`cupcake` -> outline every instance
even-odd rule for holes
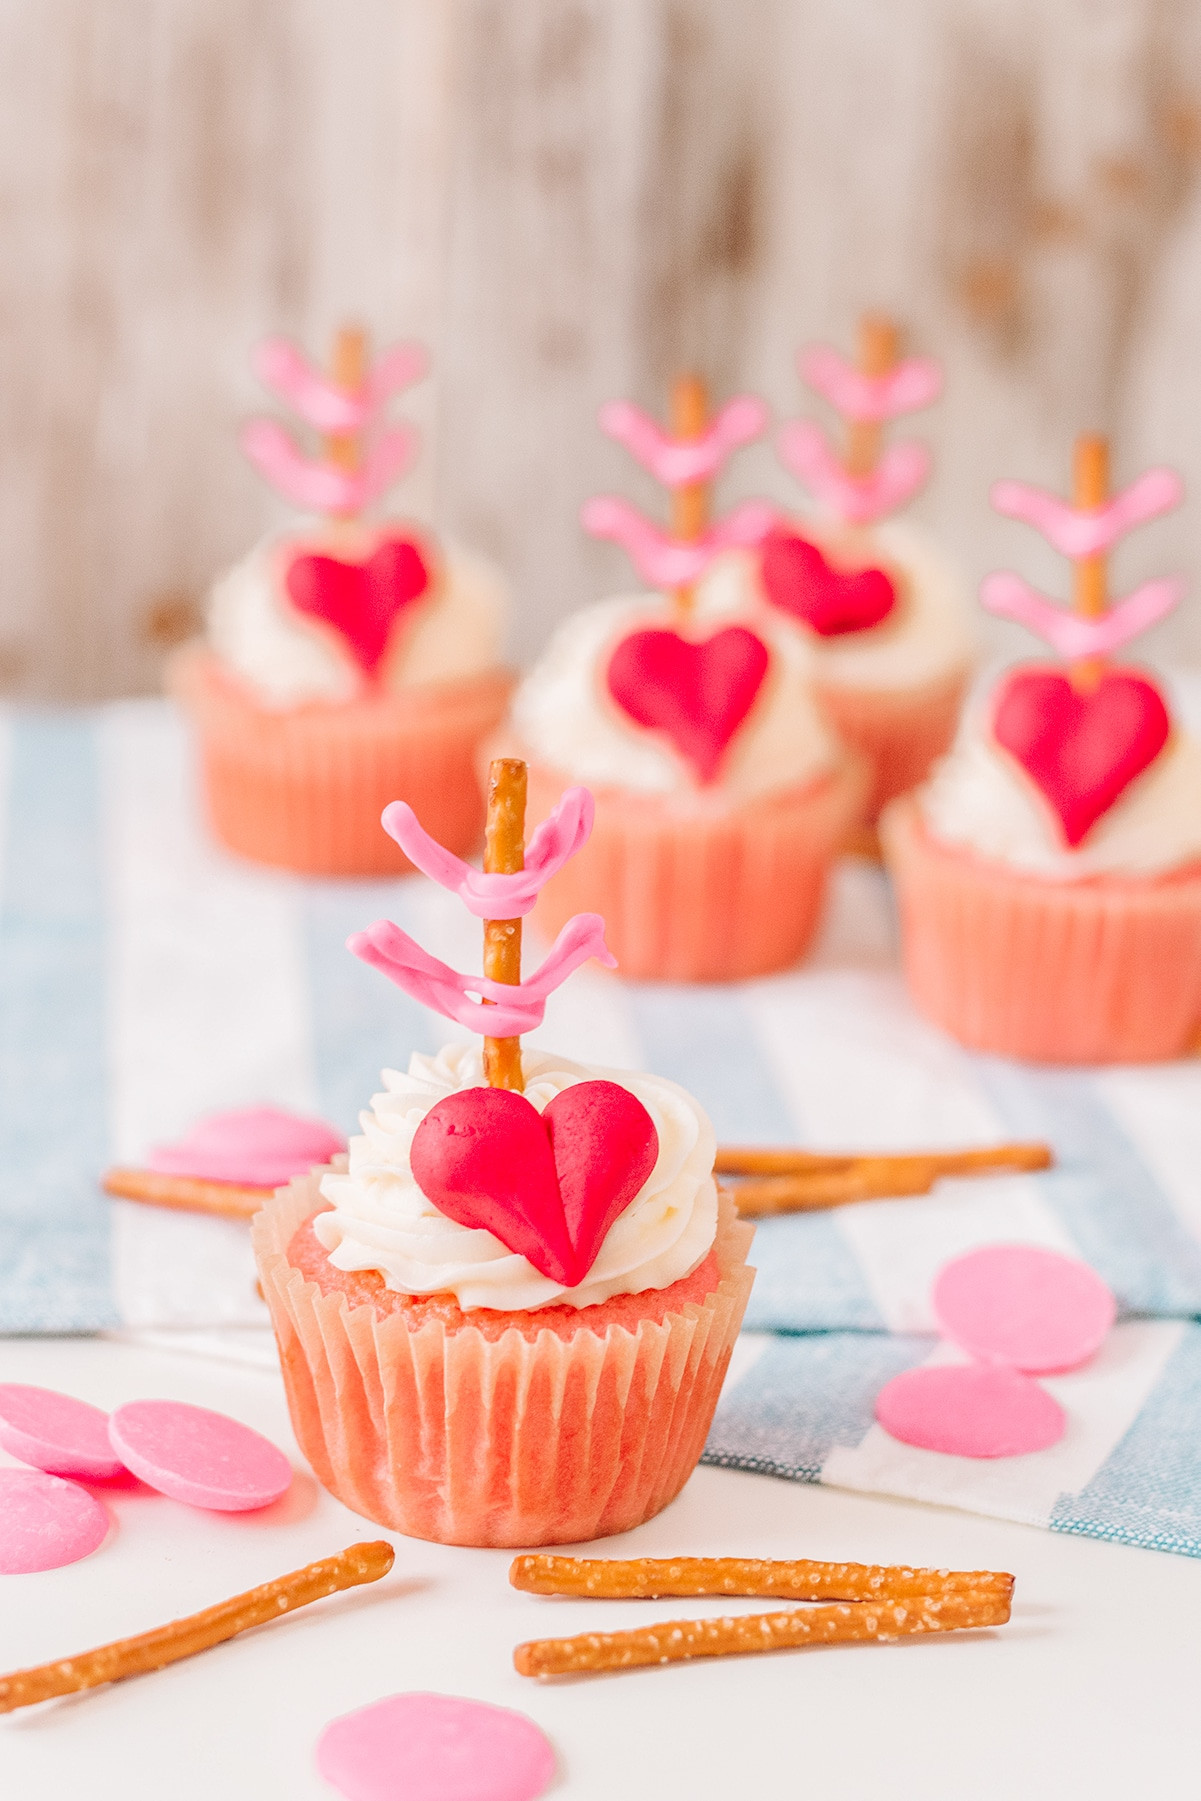
[[[777,618],[803,637],[812,651],[814,684],[825,715],[841,739],[865,756],[873,773],[865,814],[871,823],[888,800],[918,783],[951,742],[971,669],[972,647],[962,579],[935,539],[912,523],[883,518],[913,496],[927,478],[930,460],[926,446],[909,440],[881,449],[882,423],[933,402],[942,382],[937,365],[926,359],[898,360],[896,330],[888,320],[868,318],[863,321],[860,367],[850,366],[832,348],[812,347],[799,358],[803,378],[844,416],[848,447],[840,459],[815,421],[799,420],[785,425],[778,440],[782,460],[815,497],[819,510],[801,519],[781,517],[762,545],[719,562],[708,585],[705,603],[718,611],[754,592]]]
[[[256,372],[326,439],[323,458],[307,460],[277,422],[253,420],[243,432],[243,448],[262,473],[298,505],[324,516],[264,541],[213,586],[205,641],[184,648],[172,669],[172,685],[198,730],[203,790],[213,832],[228,848],[260,861],[311,873],[358,874],[398,872],[408,867],[398,848],[377,829],[381,809],[396,796],[411,799],[448,845],[465,852],[478,840],[484,814],[476,770],[478,745],[503,715],[512,680],[499,659],[508,598],[500,573],[479,557],[437,541],[424,526],[365,517],[409,459],[412,433],[381,422],[389,397],[421,373],[423,358],[412,346],[397,346],[367,370],[361,333],[340,334],[333,378],[324,378],[282,340],[269,340],[256,355]]]
[[[1107,500],[1105,441],[1089,438],[1078,444],[1076,506],[1019,483],[998,484],[993,497],[999,509],[1038,525],[1055,547],[1076,560],[1076,610],[1064,611],[1012,574],[990,576],[981,594],[990,610],[1021,620],[1047,640],[1065,664],[1030,664],[1008,671],[969,707],[953,750],[918,792],[893,804],[881,825],[899,903],[905,975],[921,1010],[970,1047],[1048,1062],[1148,1061],[1181,1055],[1201,1024],[1201,745],[1173,719],[1166,694],[1147,670],[1113,661],[1113,653],[1179,601],[1181,582],[1151,581],[1111,607],[1105,595],[1105,554],[1129,528],[1177,503],[1181,485],[1170,470],[1153,470],[1123,493]]]
[[[383,920],[349,945],[403,988],[475,1031],[506,1034],[412,1058],[406,1074],[388,1070],[347,1156],[278,1192],[253,1223],[260,1279],[273,1318],[292,1418],[300,1445],[325,1487],[364,1516],[407,1534],[457,1544],[508,1546],[582,1541],[637,1526],[677,1495],[700,1457],[753,1277],[744,1260],[751,1234],[713,1181],[714,1131],[695,1100],[663,1078],[602,1070],[522,1047],[519,1034],[540,1022],[547,994],[589,955],[611,964],[599,918],[572,920],[538,973],[520,980],[520,923],[549,873],[586,838],[592,803],[577,789],[531,839],[528,869],[522,874],[523,767],[495,763],[486,875],[456,861],[422,831],[409,808],[390,809],[389,824],[412,859],[481,915],[504,912],[485,926],[485,976],[459,975]]]
[[[546,811],[569,784],[586,781],[596,797],[595,827],[586,849],[545,888],[537,919],[552,934],[579,908],[600,911],[624,976],[709,981],[746,977],[789,966],[805,951],[818,922],[828,869],[861,804],[865,775],[826,725],[812,695],[812,654],[801,636],[748,601],[713,620],[698,603],[696,586],[716,557],[732,546],[757,544],[772,526],[772,509],[752,500],[710,526],[705,520],[704,489],[732,447],[761,429],[764,409],[750,397],[733,401],[703,425],[703,390],[682,383],[675,437],[666,437],[646,415],[623,403],[605,409],[600,421],[674,492],[674,531],[667,535],[619,498],[594,499],[583,513],[588,529],[620,541],[651,588],[586,607],[567,619],[515,695],[504,744],[528,761],[534,810]]]

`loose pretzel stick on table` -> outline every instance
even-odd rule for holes
[[[354,1544],[337,1555],[319,1561],[207,1609],[141,1635],[114,1642],[73,1657],[0,1677],[0,1714],[45,1700],[155,1670],[225,1641],[249,1629],[339,1591],[379,1579],[392,1568],[395,1552],[386,1540]]]
[[[198,1178],[172,1175],[141,1169],[117,1168],[107,1172],[101,1181],[104,1191],[117,1197],[165,1207],[247,1219],[254,1216],[275,1191],[271,1188],[250,1187]]]
[[[963,1151],[889,1155],[827,1156],[805,1152],[738,1147],[719,1147],[714,1173],[749,1177],[731,1188],[741,1212],[753,1215],[826,1208],[868,1199],[910,1196],[928,1192],[936,1181],[947,1176],[967,1176],[1004,1170],[1031,1171],[1049,1167],[1053,1154],[1044,1143],[1002,1145]]]
[[[789,1561],[732,1558],[586,1559],[550,1554],[525,1554],[513,1559],[509,1578],[513,1587],[534,1594],[599,1598],[644,1598],[713,1595],[761,1596],[809,1601],[895,1601],[913,1598],[974,1594],[1010,1598],[1015,1578],[1006,1571],[962,1571],[805,1560]]]
[[[886,1641],[905,1636],[1002,1625],[1010,1618],[1010,1598],[995,1593],[965,1594],[920,1596],[901,1601],[844,1603],[714,1619],[673,1621],[629,1631],[533,1641],[519,1645],[514,1652],[515,1670],[525,1676],[552,1676],[674,1662],[703,1657],[762,1652],[793,1647],[860,1641]]]

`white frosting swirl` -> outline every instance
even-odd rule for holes
[[[541,659],[519,687],[513,702],[512,722],[528,753],[578,782],[651,794],[697,791],[696,775],[663,734],[643,728],[627,717],[607,693],[603,673],[612,647],[628,632],[645,627],[680,627],[671,601],[659,594],[647,593],[610,599],[575,612],[556,632]],[[742,799],[810,782],[837,764],[839,752],[813,701],[811,655],[798,633],[780,630],[760,616],[743,620],[768,643],[773,662],[752,708],[727,750],[713,791]]]
[[[700,1107],[683,1089],[661,1077],[588,1068],[534,1049],[522,1051],[526,1097],[540,1112],[559,1091],[583,1080],[603,1078],[621,1084],[637,1097],[653,1118],[660,1145],[655,1167],[639,1193],[611,1227],[583,1284],[566,1291],[486,1230],[466,1227],[443,1215],[419,1188],[410,1170],[409,1151],[418,1124],[432,1106],[447,1095],[483,1084],[482,1048],[474,1043],[448,1045],[433,1058],[414,1053],[407,1074],[384,1070],[385,1090],[360,1117],[364,1135],[350,1139],[348,1173],[325,1175],[320,1189],[333,1208],[315,1218],[313,1230],[337,1269],[379,1271],[389,1289],[409,1295],[452,1293],[461,1307],[515,1311],[562,1304],[584,1309],[616,1295],[666,1287],[695,1270],[715,1242],[717,1217],[714,1129]]]
[[[971,616],[963,579],[932,536],[909,521],[895,520],[852,533],[808,519],[797,521],[795,529],[817,545],[835,566],[850,559],[855,567],[879,566],[896,571],[902,577],[900,602],[879,626],[825,638],[796,623],[811,648],[813,680],[825,686],[885,691],[917,687],[965,669],[973,659]],[[698,609],[703,614],[728,612],[753,601],[768,606],[759,581],[759,556],[739,551],[720,557],[698,589]],[[772,617],[787,621],[792,616],[772,606]]]
[[[1075,849],[1066,845],[1057,814],[1019,762],[997,744],[991,730],[992,696],[976,701],[965,715],[956,742],[917,794],[922,817],[932,836],[945,843],[959,845],[1032,876],[1066,883],[1104,876],[1153,877],[1201,859],[1201,743],[1177,727],[1156,760],[1133,781]]]
[[[252,686],[265,706],[280,710],[312,700],[335,702],[350,700],[360,691],[360,678],[350,655],[342,655],[326,630],[307,622],[280,592],[280,545],[291,540],[306,549],[321,549],[319,526],[308,537],[299,532],[264,540],[214,584],[209,603],[208,640],[216,654]],[[419,610],[382,669],[385,686],[397,691],[416,685],[468,679],[497,667],[508,602],[506,583],[489,562],[453,545],[446,548],[435,594],[417,603]],[[331,556],[346,555],[341,539],[333,539],[324,547]]]

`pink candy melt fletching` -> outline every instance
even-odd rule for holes
[[[0,1574],[30,1573],[62,1567],[86,1556],[104,1541],[110,1524],[106,1510],[78,1485],[35,1469],[0,1468]]]
[[[925,1367],[904,1372],[885,1385],[876,1398],[876,1419],[890,1436],[918,1448],[972,1458],[1010,1457],[1046,1449],[1060,1440],[1066,1427],[1065,1414],[1053,1397],[1032,1380],[1007,1367],[971,1365]]]
[[[936,1279],[932,1295],[933,1311],[943,1333],[971,1356],[1033,1374],[1067,1371],[1085,1363],[1099,1348],[1115,1319],[1115,1297],[1087,1264],[1045,1248],[1016,1244],[986,1246],[946,1264]]]
[[[176,1142],[156,1147],[148,1154],[148,1167],[161,1173],[231,1183],[274,1188],[326,1161],[345,1148],[345,1139],[323,1122],[297,1116],[273,1107],[259,1107],[213,1114],[198,1121]]]
[[[23,1462],[48,1473],[99,1481],[120,1474],[124,1466],[110,1445],[107,1414],[93,1405],[45,1388],[20,1384],[0,1384],[0,1446]]]
[[[292,1467],[282,1452],[259,1433],[223,1414],[184,1403],[162,1400],[143,1400],[125,1404],[110,1415],[110,1440],[128,1469],[149,1485],[172,1498],[201,1508],[226,1512],[248,1511],[269,1505],[285,1493],[292,1482]]]
[[[544,1792],[554,1773],[554,1753],[547,1738],[533,1722],[515,1711],[430,1692],[396,1695],[330,1722],[315,1747],[318,1771],[348,1801],[532,1801]]]

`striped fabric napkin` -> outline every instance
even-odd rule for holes
[[[323,1117],[347,1131],[379,1085],[379,1071],[464,1033],[415,1004],[344,951],[347,934],[386,913],[450,963],[469,968],[479,952],[478,926],[451,896],[418,878],[389,882],[308,881],[235,863],[209,844],[199,822],[183,728],[163,703],[137,701],[86,714],[0,713],[0,1332],[139,1331],[219,1355],[271,1363],[273,1351],[242,1225],[105,1200],[95,1179],[108,1162],[134,1163],[209,1110],[267,1102]],[[1121,1445],[1193,1338],[1182,1321],[1201,1316],[1201,1063],[1101,1071],[1031,1069],[968,1054],[913,1014],[899,976],[888,887],[879,870],[849,862],[839,872],[821,945],[800,972],[723,988],[630,987],[590,966],[555,994],[533,1040],[595,1065],[652,1068],[687,1085],[709,1109],[721,1141],[894,1151],[1047,1136],[1060,1164],[1044,1174],[943,1183],[931,1197],[869,1204],[761,1223],[748,1328],[779,1336],[728,1391],[710,1453],[716,1460],[813,1479],[844,1480],[852,1450],[856,1485],[914,1493],[913,1454],[881,1455],[863,1398],[896,1369],[931,1353],[928,1288],[942,1261],[980,1242],[1022,1239],[1084,1256],[1116,1291],[1125,1321],[1113,1343],[1180,1344],[1156,1366],[1149,1350],[1100,1407]],[[997,1511],[997,1477],[972,1466],[951,1499]],[[1037,1499],[1013,1517],[1050,1517]]]

